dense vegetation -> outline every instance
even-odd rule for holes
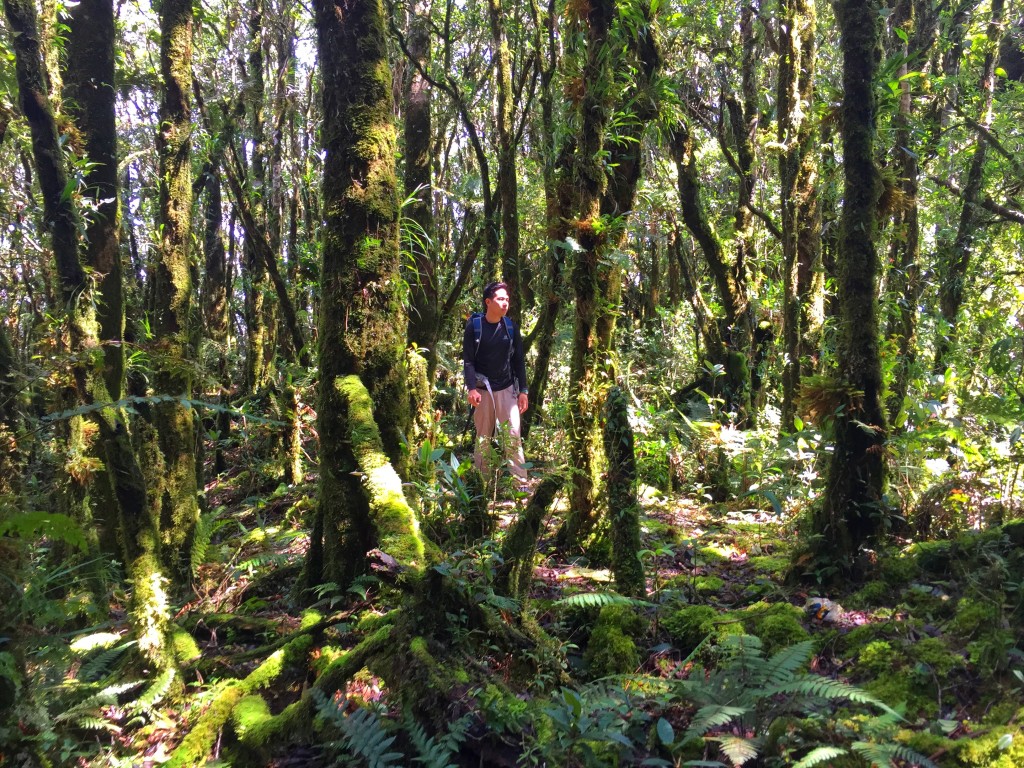
[[[98,765],[1016,766],[1024,763],[1024,525],[1020,488],[1024,446],[1024,283],[1021,279],[1024,16],[1006,1],[842,0],[723,4],[629,0],[379,2],[375,0],[227,3],[4,0],[0,84],[0,763],[17,766]],[[531,479],[525,493],[501,466],[487,477],[474,470],[458,346],[483,284],[504,278],[527,351],[532,406],[525,416]]]

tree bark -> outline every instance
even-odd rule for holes
[[[155,274],[153,323],[155,372],[154,387],[159,394],[190,398],[193,386],[190,366],[185,362],[194,358],[196,328],[192,319],[195,274],[190,252],[192,233],[191,120],[193,14],[191,0],[164,0],[160,6],[162,95],[159,113],[160,123],[156,141],[160,169],[159,196],[161,233]],[[191,407],[178,402],[162,402],[155,405],[155,423],[164,464],[160,528],[166,535],[170,565],[180,581],[188,578],[188,554],[193,530],[199,518],[194,413]]]
[[[813,526],[821,557],[839,569],[832,577],[855,571],[855,561],[861,549],[880,537],[886,529],[888,511],[884,505],[886,419],[881,404],[882,380],[876,288],[879,270],[875,241],[878,229],[878,202],[881,190],[880,177],[875,163],[876,101],[874,86],[879,35],[877,6],[873,0],[842,0],[837,6],[843,56],[842,142],[844,165],[844,197],[838,265],[838,293],[840,328],[836,361],[840,387],[845,391],[845,407],[834,419],[834,449],[821,506],[814,515]]]
[[[401,474],[403,463],[402,438],[409,424],[404,358],[406,320],[401,301],[394,288],[399,272],[398,216],[399,206],[395,161],[397,139],[393,122],[392,83],[387,54],[386,18],[380,0],[316,0],[315,13],[323,90],[323,140],[325,154],[322,195],[324,216],[319,349],[320,384],[317,425],[320,438],[320,490],[304,586],[310,587],[329,579],[344,584],[364,569],[374,530],[365,526],[365,493],[356,475],[349,435],[351,414],[337,384],[344,376],[358,375],[369,392],[385,455]]]

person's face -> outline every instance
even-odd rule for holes
[[[492,298],[486,300],[488,313],[493,312],[495,308],[500,311],[501,316],[506,315],[509,308],[509,297],[507,291],[502,288],[498,288],[495,292]]]

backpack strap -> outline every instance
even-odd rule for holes
[[[475,342],[474,355],[478,354],[482,331],[482,317],[480,313],[473,313],[470,319],[472,324]]]

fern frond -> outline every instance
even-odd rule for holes
[[[192,575],[196,576],[200,566],[205,563],[210,543],[214,534],[230,521],[219,517],[225,509],[220,507],[201,516],[195,527],[190,554],[190,566]]]
[[[81,666],[77,676],[79,680],[92,682],[98,680],[109,672],[112,665],[126,650],[136,645],[137,641],[132,640],[105,650],[95,655]]]
[[[175,668],[168,668],[152,681],[140,697],[131,704],[130,708],[133,713],[149,713],[162,700],[172,685],[176,675]]]
[[[276,566],[280,566],[288,564],[293,557],[287,553],[269,552],[254,555],[238,565],[235,570],[236,574],[249,573],[266,567],[271,565]]]
[[[852,750],[870,763],[873,768],[891,768],[895,765],[897,760],[922,768],[937,768],[936,764],[926,757],[901,744],[891,743],[883,744],[859,741],[851,744]]]
[[[684,741],[701,737],[711,729],[726,725],[735,719],[749,713],[749,708],[715,704],[702,707],[696,713],[687,730]]]
[[[397,737],[386,732],[376,714],[367,709],[358,709],[344,720],[344,728],[348,750],[365,760],[369,768],[385,768],[389,766],[402,765],[403,753],[387,751]]]
[[[554,602],[552,607],[561,608],[600,608],[610,605],[627,605],[635,607],[651,607],[651,603],[641,600],[624,596],[611,592],[592,592],[590,593],[580,593],[563,598]]]
[[[98,731],[102,731],[112,733],[119,733],[121,730],[117,725],[109,721],[94,715],[83,715],[70,721],[73,726],[83,730]]]
[[[887,713],[902,719],[898,713],[869,693],[859,688],[840,681],[822,677],[810,675],[791,681],[765,689],[764,696],[772,696],[778,694],[790,694],[815,697],[828,700],[844,700],[876,707]]]
[[[763,675],[767,685],[781,685],[792,681],[797,672],[809,661],[813,653],[813,641],[808,640],[782,649],[771,657],[764,668]]]
[[[709,737],[708,741],[717,741],[721,750],[734,766],[739,766],[757,757],[763,744],[758,740],[747,739],[733,735],[726,735],[722,736]]]
[[[397,738],[386,731],[379,717],[369,709],[361,708],[347,716],[339,704],[319,691],[314,690],[313,694],[318,715],[322,722],[331,726],[340,731],[342,739],[327,746],[346,751],[363,760],[369,768],[387,768],[391,766],[402,765],[405,756],[401,753],[387,751]]]
[[[836,747],[828,746],[821,746],[814,749],[795,764],[792,768],[812,768],[823,762],[840,757],[848,753],[848,750]]]

